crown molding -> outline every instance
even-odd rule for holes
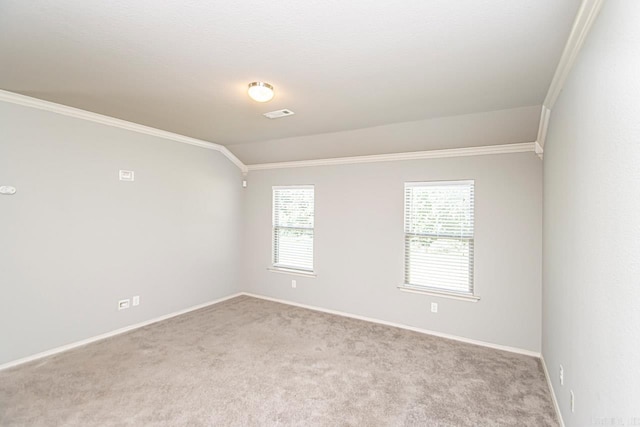
[[[579,53],[602,7],[604,0],[583,0],[575,19],[570,33],[554,75],[542,107],[538,136],[536,143],[536,152],[542,160],[544,148],[551,112],[577,59]]]
[[[559,95],[580,51],[589,32],[602,7],[604,0],[583,0],[583,1],[574,21],[573,26],[559,62],[557,68],[545,99],[543,105],[551,110],[555,104]]]
[[[217,151],[221,153],[237,166],[242,172],[246,174],[247,168],[238,158],[225,147],[221,145],[174,133],[107,116],[92,112],[47,101],[23,95],[7,91],[0,90],[0,101],[29,107],[98,123],[144,134],[200,147]]]
[[[521,143],[475,147],[433,150],[414,152],[383,154],[362,156],[307,160],[247,165],[248,171],[274,169],[337,165],[397,161],[427,159],[459,157],[530,152],[535,152],[535,142]]]
[[[543,159],[544,146],[546,138],[550,117],[551,113],[550,109],[543,105],[541,108],[541,113],[539,125],[538,134],[536,142],[536,147],[535,151],[538,156]]]
[[[511,153],[526,152],[536,152],[536,142],[500,145],[436,150],[413,152],[337,158],[245,165],[225,146],[170,132],[92,112],[51,102],[7,91],[0,90],[0,101],[21,105],[119,128],[218,151],[235,164],[242,172],[246,176],[249,171],[256,170],[332,165],[365,163],[455,157]]]
[[[351,157],[245,165],[225,146],[150,127],[119,119],[7,91],[0,90],[0,101],[26,106],[99,123],[132,131],[218,151],[236,165],[245,176],[252,170],[257,170],[377,162],[482,155],[534,151],[542,160],[551,111],[558,98],[588,34],[602,7],[604,0],[583,0],[574,22],[542,107],[537,140],[531,143],[511,144],[491,146],[427,151]]]

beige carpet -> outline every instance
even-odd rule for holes
[[[0,372],[0,426],[13,426],[208,425],[223,426],[348,426],[558,426],[539,360],[532,358],[393,328],[242,296],[222,303],[51,357]]]

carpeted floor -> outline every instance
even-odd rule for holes
[[[348,426],[558,426],[539,360],[528,357],[248,297],[242,296],[225,302],[60,354],[0,372],[0,426],[11,426],[210,425],[221,426]]]

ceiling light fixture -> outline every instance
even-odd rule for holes
[[[248,85],[248,95],[254,100],[258,102],[267,102],[271,100],[274,96],[274,90],[273,86],[267,83],[263,82],[253,82]]]

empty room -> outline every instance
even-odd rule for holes
[[[0,0],[0,426],[640,426],[640,2],[632,0],[318,0],[304,1]]]

